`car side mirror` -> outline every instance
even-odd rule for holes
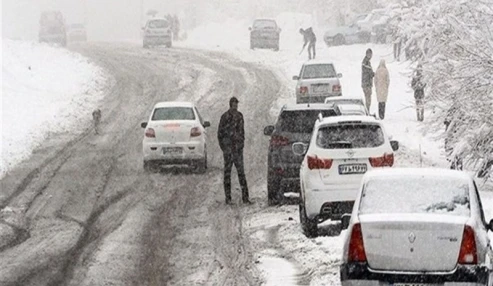
[[[298,79],[299,81],[299,76],[293,76],[292,79],[297,81]]]
[[[304,156],[306,153],[308,149],[308,145],[304,143],[300,142],[297,142],[292,145],[292,150],[294,154],[300,156]]]
[[[141,128],[146,128],[148,123],[146,122],[142,122],[141,124]]]
[[[209,121],[205,121],[203,124],[203,127],[206,128],[211,126],[211,123]]]
[[[390,143],[393,151],[397,151],[399,148],[399,142],[394,140],[391,140]]]
[[[264,135],[269,136],[271,136],[273,133],[275,129],[275,127],[271,125],[267,126],[264,129]]]
[[[343,214],[341,220],[341,227],[343,230],[348,229],[350,223],[351,215],[349,214]]]
[[[342,78],[343,77],[342,73],[338,73],[337,76],[338,78]]]

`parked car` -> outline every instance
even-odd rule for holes
[[[463,172],[453,170],[424,168],[420,169],[405,168],[372,171],[365,174],[351,217],[343,249],[343,261],[340,267],[340,278],[343,286],[356,285],[478,285],[491,286],[493,281],[493,253],[487,231],[493,231],[493,220],[487,223],[484,216],[481,200],[476,183],[470,176]]]
[[[342,90],[339,78],[341,78],[343,74],[337,73],[333,63],[325,61],[311,60],[302,65],[300,72],[298,76],[293,76],[293,80],[297,80],[296,91],[296,103],[324,103],[326,98],[333,97],[342,96]]]
[[[369,115],[369,113],[363,101],[364,100],[360,98],[342,97],[330,97],[325,99],[325,103],[328,104],[333,104],[337,105],[342,116],[343,115]]]
[[[371,36],[371,30],[363,30],[359,24],[362,20],[363,21],[369,16],[367,14],[363,14],[356,17],[349,25],[345,26],[336,27],[328,30],[324,33],[324,41],[327,46],[336,46],[352,44],[361,43],[366,43],[370,42]]]
[[[307,237],[314,237],[319,233],[317,224],[328,219],[335,220],[342,220],[343,216],[351,212],[359,190],[361,179],[366,172],[375,168],[392,167],[394,163],[394,153],[398,148],[398,141],[390,141],[381,122],[370,116],[337,116],[339,117],[324,118],[320,117],[316,122],[309,144],[302,142],[293,144],[293,153],[301,156],[305,155],[300,168],[301,201],[299,208],[301,225]]]
[[[266,48],[273,49],[278,52],[280,45],[280,34],[281,30],[278,26],[275,20],[271,19],[256,19],[253,23],[252,27],[249,28],[250,32],[250,49],[261,48]]]
[[[298,104],[296,105],[285,105],[280,112],[275,125],[271,125],[264,128],[264,134],[270,137],[268,156],[268,172],[267,176],[268,180],[268,205],[274,205],[281,202],[285,191],[294,191],[299,192],[299,171],[303,156],[294,154],[292,150],[292,143],[297,142],[309,143],[315,122],[320,114],[325,117],[340,115],[337,108],[333,106],[322,104]]]
[[[39,33],[39,42],[56,43],[66,47],[67,41],[67,35],[65,21],[63,14],[59,11],[46,11],[41,14],[39,24],[40,24]]]
[[[68,34],[68,38],[69,42],[86,42],[87,40],[87,35],[86,30],[84,24],[78,23],[74,24],[69,25]]]
[[[160,45],[164,45],[169,49],[172,45],[172,31],[170,23],[165,19],[161,19],[155,18],[147,21],[145,27],[142,28],[144,32],[143,45],[144,48],[148,48],[150,46]]]
[[[203,120],[198,110],[194,104],[189,102],[160,102],[155,105],[147,122],[143,122],[141,126],[145,131],[143,142],[143,163],[145,170],[152,170],[154,167],[162,165],[189,165],[195,167],[202,173],[206,171],[207,167],[207,135],[206,128],[210,126],[210,122]]]

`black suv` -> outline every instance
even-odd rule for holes
[[[264,134],[271,137],[269,146],[268,161],[267,187],[268,191],[268,205],[274,205],[279,204],[283,198],[285,190],[295,190],[299,193],[299,169],[304,156],[298,156],[293,153],[291,145],[296,142],[300,142],[309,143],[315,123],[320,113],[324,117],[341,115],[336,105],[330,104],[294,104],[292,105],[285,105],[281,110],[279,116],[275,125],[267,126],[264,129]]]
[[[279,42],[281,29],[277,25],[276,21],[271,19],[258,19],[254,21],[253,26],[249,28],[250,32],[250,49],[261,48],[269,48],[279,51]]]

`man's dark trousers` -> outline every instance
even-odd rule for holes
[[[230,152],[223,152],[224,160],[224,189],[225,193],[226,201],[231,202],[231,174],[233,163],[235,166],[238,174],[239,180],[240,185],[242,189],[242,201],[249,201],[249,196],[246,178],[244,169],[243,154],[243,149],[239,149],[241,150],[237,150]]]

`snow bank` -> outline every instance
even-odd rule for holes
[[[102,89],[106,81],[103,71],[83,57],[64,49],[43,44],[2,39],[2,93],[1,97],[2,105],[2,114],[0,123],[2,136],[0,170],[0,178],[22,160],[26,159],[39,144],[52,133],[71,132],[81,132],[86,129],[91,118],[92,109],[97,105],[102,96]]]

